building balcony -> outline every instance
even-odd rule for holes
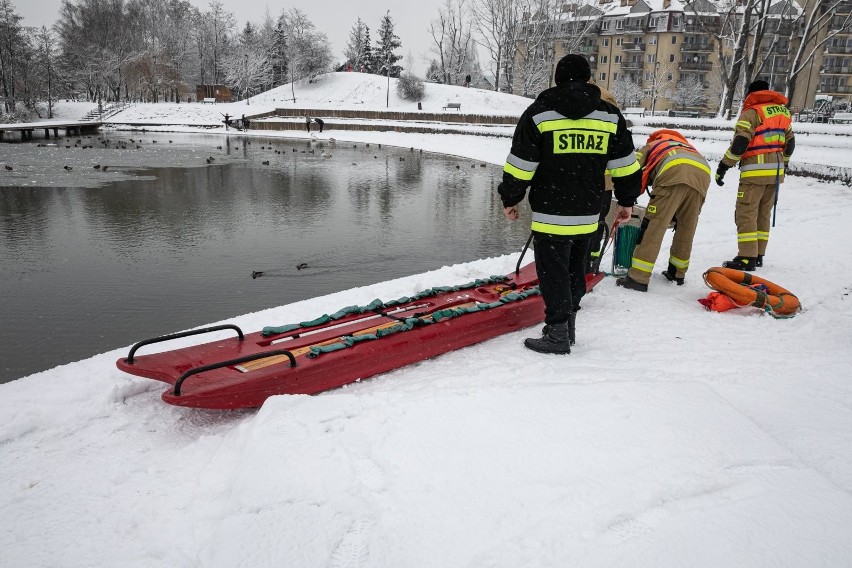
[[[622,69],[626,69],[639,70],[643,69],[643,61],[625,61],[621,63]]]
[[[838,94],[852,94],[852,85],[820,85],[817,90],[818,93],[831,95]]]
[[[852,74],[852,67],[848,63],[845,65],[828,65],[823,67],[822,74]]]
[[[683,43],[681,46],[681,51],[689,53],[712,53],[714,49],[713,45],[709,43],[705,44],[701,43]]]
[[[708,62],[681,61],[679,64],[679,70],[696,71],[710,71],[712,68],[712,63]]]
[[[575,48],[575,53],[590,54],[596,54],[598,50],[598,45],[580,45]]]
[[[646,47],[646,44],[642,42],[630,42],[622,45],[622,51],[644,51]]]
[[[824,53],[829,54],[852,54],[852,46],[833,46],[827,45],[825,49]]]

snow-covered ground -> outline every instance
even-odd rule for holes
[[[702,213],[686,285],[677,288],[656,275],[647,294],[617,288],[609,277],[586,297],[578,321],[578,342],[570,356],[542,356],[522,348],[522,338],[539,333],[536,326],[322,395],[273,397],[258,411],[219,413],[171,407],[159,401],[162,384],[121,374],[113,365],[128,349],[116,350],[0,386],[0,566],[29,567],[434,567],[852,567],[852,309],[852,260],[847,249],[851,234],[841,215],[852,205],[849,187],[791,176],[784,185],[762,275],[794,291],[806,309],[793,319],[777,320],[749,308],[721,314],[706,312],[695,300],[708,294],[700,273],[736,253],[734,171],[724,187],[712,186]],[[349,305],[409,295],[435,285],[454,284],[513,270],[519,250],[507,254],[231,318],[245,330],[308,319]],[[508,138],[347,131],[344,138],[410,146],[502,163],[509,146]],[[801,137],[796,157],[842,165],[848,152],[836,138]],[[696,146],[716,160],[723,150],[724,140],[702,139]],[[664,267],[669,236],[657,264]]]

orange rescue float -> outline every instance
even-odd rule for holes
[[[726,297],[712,297],[713,293],[706,299],[698,300],[707,308],[716,311],[724,311],[733,307],[753,306],[761,309],[776,317],[791,317],[801,310],[801,304],[796,296],[784,288],[763,278],[744,271],[720,267],[714,267],[707,270],[703,276],[706,284]],[[726,301],[729,297],[734,305]],[[766,292],[760,289],[765,288]]]

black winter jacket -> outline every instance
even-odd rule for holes
[[[602,100],[599,88],[591,84],[570,82],[543,91],[522,115],[514,133],[511,151],[504,167],[503,181],[497,189],[506,208],[523,201],[527,187],[531,187],[529,199],[533,214],[533,231],[547,235],[569,237],[596,232],[605,185],[604,174],[609,169],[613,180],[615,197],[621,206],[632,206],[640,194],[641,182],[641,169],[636,159],[631,134],[620,111],[613,105]]]

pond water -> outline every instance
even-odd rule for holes
[[[195,135],[114,133],[76,140],[0,144],[0,163],[12,164],[12,171],[0,170],[0,309],[3,328],[0,344],[0,383],[145,339],[316,296],[521,249],[529,232],[529,221],[505,223],[495,189],[502,175],[499,167],[415,150],[374,145]],[[251,271],[265,271],[265,276],[252,280]]]

